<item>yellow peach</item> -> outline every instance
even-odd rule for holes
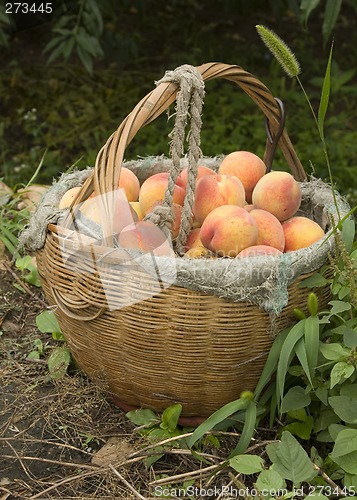
[[[204,246],[210,250],[221,256],[227,256],[234,257],[245,248],[256,244],[258,233],[258,227],[253,217],[244,209],[236,205],[224,205],[216,208],[208,214],[202,225],[200,232],[200,238]]]
[[[198,181],[198,180],[202,178],[203,176],[208,175],[216,175],[216,172],[211,169],[210,168],[203,165],[198,165],[197,168],[196,185]],[[187,182],[188,180],[188,169],[186,168],[182,170],[177,179],[176,184],[181,187],[186,191]]]
[[[168,183],[169,174],[165,172],[152,175],[145,180],[141,186],[139,194],[139,201],[143,214],[146,215],[155,202],[164,200],[165,195]],[[174,189],[173,202],[183,206],[185,197],[185,192],[183,188],[176,185]]]
[[[209,213],[216,208],[223,205],[236,205],[242,208],[245,204],[245,194],[243,185],[237,177],[230,175],[223,175],[217,174],[212,176],[204,176],[197,182],[195,193],[195,199],[193,207],[193,214],[195,221],[198,225],[202,224]]]
[[[322,228],[315,222],[307,217],[297,216],[285,221],[282,225],[285,237],[285,252],[289,252],[308,247],[322,238],[325,234]]]
[[[139,221],[143,220],[144,216],[144,215],[142,211],[140,203],[137,201],[133,202],[129,202],[130,205],[137,215]]]
[[[152,253],[158,256],[172,256],[173,253],[172,248],[165,235],[157,226],[149,221],[138,221],[127,226],[118,234],[118,242],[121,247],[127,250],[138,250],[142,253]]]
[[[68,208],[72,205],[73,200],[75,199],[81,188],[79,187],[73,187],[66,191],[62,197],[59,204],[59,209],[63,209]]]
[[[234,175],[240,179],[244,187],[246,195],[246,199],[249,204],[251,202],[253,189],[259,180],[263,177],[266,172],[266,164],[256,155],[248,151],[236,151],[227,155],[222,161],[218,171],[221,174],[230,175]]]
[[[120,172],[119,183],[119,188],[124,189],[128,202],[136,202],[138,199],[140,187],[139,181],[136,175],[132,171],[125,167],[122,167]]]
[[[216,256],[215,254],[203,246],[195,246],[187,250],[183,256],[185,258],[194,258],[192,259],[204,257],[215,258]]]
[[[236,258],[252,257],[256,256],[273,255],[278,255],[282,254],[282,252],[275,248],[267,245],[255,245],[246,248],[239,253]]]
[[[258,232],[257,245],[267,245],[275,248],[282,252],[284,251],[285,243],[284,230],[283,232],[282,226],[279,220],[271,213],[261,209],[254,209],[248,213],[255,219],[258,227]]]
[[[132,223],[137,221],[138,217],[133,207],[129,203],[121,189],[107,195],[108,196],[115,195],[114,208],[112,218],[112,230],[114,234],[118,233],[125,227]],[[101,202],[100,196],[93,196],[95,197],[90,197],[81,204],[79,211],[98,225],[104,227],[108,221]]]
[[[173,203],[172,206],[174,219],[171,228],[171,235],[174,240],[177,236],[178,236],[181,224],[182,214],[183,207],[177,203]],[[156,201],[149,209],[147,213],[148,214],[153,211],[154,211],[155,207],[163,205],[163,201]]]
[[[186,251],[192,248],[199,246],[203,246],[200,237],[200,231],[201,227],[192,229],[188,235],[186,242],[185,247],[184,247]]]
[[[273,171],[263,176],[258,182],[253,190],[252,201],[256,208],[265,210],[273,214],[280,221],[286,220],[294,215],[300,206],[301,200],[301,190],[299,184],[290,173],[281,171]]]

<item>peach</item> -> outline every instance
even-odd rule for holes
[[[69,208],[72,204],[73,201],[76,197],[81,188],[79,187],[73,187],[66,191],[60,200],[58,208],[61,209]]]
[[[107,195],[109,196],[114,195],[115,197],[113,218],[112,225],[112,230],[114,234],[120,232],[125,227],[131,223],[138,220],[138,217],[135,211],[127,201],[126,196],[122,190],[118,190]],[[100,196],[93,196],[95,197],[90,197],[81,204],[80,208],[80,212],[97,224],[104,227],[104,222],[107,217],[102,207],[101,203]]]
[[[282,254],[282,252],[275,248],[267,245],[255,245],[246,248],[239,253],[236,258],[251,257],[257,256],[272,255],[278,255]]]
[[[141,186],[139,194],[139,201],[143,214],[146,215],[155,202],[164,200],[165,195],[168,184],[169,173],[164,172],[162,173],[154,174],[146,179]],[[177,185],[174,187],[173,202],[183,206],[185,197],[185,190],[181,187]]]
[[[285,237],[285,252],[292,251],[307,247],[321,239],[325,234],[322,228],[315,222],[307,217],[297,216],[285,221],[282,225]]]
[[[203,246],[195,246],[187,250],[183,256],[185,258],[198,258],[205,257],[216,258],[215,254]]]
[[[227,155],[222,161],[218,171],[221,174],[230,175],[234,175],[240,179],[244,187],[246,195],[246,200],[250,203],[252,199],[252,193],[255,186],[259,180],[263,177],[266,172],[266,165],[258,156],[253,153],[246,151],[236,151]]]
[[[138,250],[142,253],[153,253],[157,256],[172,256],[173,252],[172,248],[164,233],[154,224],[149,221],[139,221],[128,225],[118,234],[118,242],[121,247],[127,250]]]
[[[202,178],[203,176],[208,175],[216,175],[216,172],[211,169],[210,168],[203,165],[199,165],[197,166],[197,170],[196,185],[198,181],[198,180]],[[181,187],[186,191],[186,189],[188,178],[188,169],[186,168],[182,170],[177,179],[176,184]]]
[[[120,172],[119,183],[119,188],[124,189],[128,202],[134,202],[138,200],[140,185],[139,181],[136,175],[132,171],[125,167],[122,167]]]
[[[183,207],[177,203],[173,203],[172,208],[174,217],[171,229],[171,235],[174,240],[177,236],[178,236],[181,224],[182,213]],[[149,214],[150,212],[154,211],[155,207],[157,206],[161,206],[163,205],[163,201],[156,201],[149,209],[147,213]]]
[[[186,242],[185,247],[184,247],[186,251],[191,249],[192,248],[200,246],[203,246],[200,237],[200,229],[202,228],[193,228],[188,235]]]
[[[256,208],[266,210],[274,215],[280,221],[286,220],[294,215],[300,206],[301,200],[301,190],[299,184],[290,173],[286,172],[275,171],[268,173],[261,178],[256,185],[253,191],[252,200]]]
[[[236,205],[224,205],[216,208],[208,214],[202,225],[200,232],[200,236],[202,243],[205,247],[221,256],[227,256],[234,257],[245,248],[256,244],[258,233],[258,227],[253,217],[243,208]]]
[[[130,205],[135,212],[137,216],[139,221],[143,220],[144,216],[143,212],[142,211],[140,204],[138,201],[134,201],[136,202],[129,202]]]
[[[283,232],[282,226],[279,220],[271,213],[261,209],[254,209],[248,213],[255,219],[258,227],[258,232],[257,245],[267,245],[275,248],[282,252],[284,251],[285,243],[284,230]]]
[[[245,194],[243,185],[237,177],[229,175],[223,175],[217,174],[212,176],[204,176],[197,182],[195,193],[195,199],[193,207],[193,214],[195,221],[198,225],[202,224],[209,213],[216,208],[223,205],[236,205],[242,208],[245,204]]]

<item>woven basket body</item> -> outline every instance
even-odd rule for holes
[[[45,293],[50,304],[56,306],[55,311],[72,353],[81,368],[125,405],[150,408],[161,411],[173,403],[183,403],[183,416],[207,416],[223,405],[237,398],[242,390],[254,390],[275,334],[295,321],[292,310],[297,307],[305,309],[307,291],[298,284],[309,275],[301,275],[289,288],[289,303],[273,322],[267,313],[256,305],[231,301],[173,285],[165,289],[138,268],[132,267],[108,270],[107,245],[98,246],[95,251],[103,255],[103,270],[93,269],[91,250],[77,262],[68,267],[74,247],[66,230],[50,224],[45,244],[37,253],[38,266]],[[94,173],[83,186],[77,201],[81,201],[94,192],[98,194],[110,191],[117,185],[125,149],[138,130],[161,114],[175,99],[177,85],[165,82],[143,99],[109,139],[98,155]],[[272,132],[279,127],[280,111],[276,101],[267,88],[254,77],[237,66],[212,63],[197,68],[205,80],[220,77],[236,82],[257,104],[268,119]],[[296,180],[305,180],[305,173],[284,129],[279,144]],[[108,309],[108,294],[120,305],[123,297],[142,294],[142,299],[129,306]],[[330,299],[329,287],[322,287],[316,290],[322,308]]]

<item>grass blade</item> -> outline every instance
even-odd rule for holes
[[[331,46],[328,62],[324,79],[323,84],[321,95],[317,121],[318,121],[318,128],[321,140],[324,141],[324,124],[326,112],[328,107],[330,91],[330,82],[331,66],[333,47],[333,42]]]
[[[319,351],[319,344],[320,336],[319,321],[317,316],[311,316],[306,319],[305,328],[305,345],[308,365],[309,369],[310,377],[313,378],[315,374],[315,369],[316,369]]]
[[[305,341],[305,340],[302,336],[296,344],[295,348],[295,352],[306,375],[308,379],[312,387],[313,385],[309,367],[307,356]]]
[[[254,392],[254,399],[257,400],[265,387],[270,381],[272,376],[277,369],[278,364],[282,347],[283,344],[290,330],[291,329],[285,329],[277,335],[272,345],[267,359],[261,375]]]
[[[192,435],[188,438],[187,442],[190,449],[194,444],[197,441],[206,433],[210,431],[218,424],[238,411],[246,408],[250,400],[244,399],[239,399],[234,401],[227,404],[215,412],[196,428]]]
[[[245,421],[242,432],[237,445],[235,449],[231,453],[229,459],[237,455],[244,453],[248,447],[250,443],[254,433],[256,425],[257,411],[256,403],[254,401],[250,401],[246,409]]]
[[[325,47],[335,25],[341,8],[342,0],[327,0],[324,13],[324,17],[322,29],[323,38],[324,46]]]
[[[280,354],[280,358],[278,363],[277,374],[277,401],[279,401],[279,407],[281,401],[283,397],[285,381],[286,376],[293,352],[296,344],[304,334],[305,324],[305,318],[293,326],[289,332],[282,346]]]

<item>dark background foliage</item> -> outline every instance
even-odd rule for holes
[[[0,133],[0,175],[11,185],[28,182],[44,154],[43,166],[36,181],[47,183],[74,164],[81,168],[94,163],[97,152],[109,136],[142,97],[153,88],[166,71],[182,64],[198,65],[205,62],[216,61],[237,64],[256,75],[285,103],[287,111],[287,128],[307,172],[326,179],[327,172],[316,128],[309,109],[296,81],[287,77],[262,43],[255,29],[255,24],[262,24],[272,29],[283,38],[295,53],[302,67],[301,78],[316,110],[318,106],[322,81],[333,35],[334,43],[330,104],[326,119],[326,135],[334,177],[339,189],[356,203],[356,182],[357,132],[355,128],[357,93],[357,32],[356,28],[357,4],[355,0],[336,2],[341,8],[331,20],[331,37],[322,32],[328,18],[327,1],[317,2],[306,23],[302,20],[307,13],[300,8],[313,3],[295,0],[222,0],[201,2],[193,0],[95,0],[63,1],[51,2],[53,14],[38,13],[13,16],[9,25],[3,13],[0,17],[0,94],[1,110]],[[226,81],[214,81],[207,84],[203,118],[202,147],[205,156],[226,154],[236,149],[246,149],[261,155],[264,151],[265,133],[263,116],[246,95]],[[168,135],[174,123],[164,113],[160,118],[139,132],[125,153],[128,160],[139,156],[168,154]],[[286,168],[283,158],[278,154],[273,168]]]

